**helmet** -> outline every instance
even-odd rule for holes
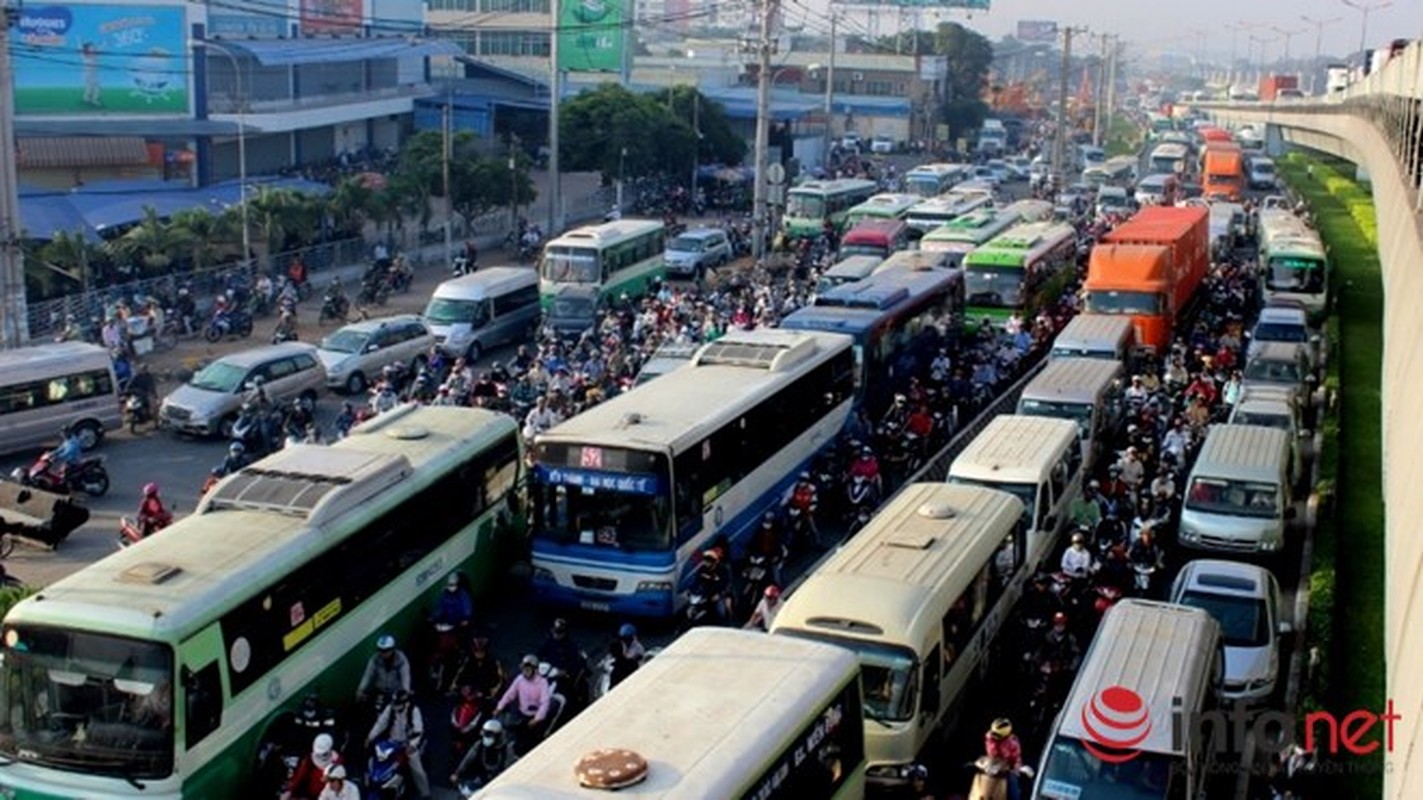
[[[346,771],[343,765],[339,764],[333,764],[327,767],[324,774],[327,781],[342,780],[346,779]]]
[[[245,453],[245,446],[240,442],[232,442],[229,447],[229,453],[235,456],[239,456]]]
[[[812,478],[812,474],[808,471],[801,471],[799,475],[799,480],[809,482]]]
[[[153,482],[149,482],[142,487],[142,492],[144,496],[156,496],[159,492],[159,485]]]
[[[1077,544],[1081,544],[1086,540],[1083,534],[1079,532],[1072,534],[1071,543],[1075,545]]]
[[[395,640],[393,636],[389,634],[382,634],[377,641],[377,649],[383,651],[389,651],[395,649]]]
[[[312,755],[318,757],[329,755],[332,751],[334,747],[334,741],[332,735],[323,733],[316,736],[313,741],[312,748]]]
[[[446,580],[446,590],[453,592],[459,589],[460,582],[460,577],[458,573],[451,573]]]
[[[1054,613],[1052,620],[1054,626],[1067,625],[1067,615],[1063,612],[1059,611],[1059,612]]]
[[[638,634],[635,626],[630,623],[624,623],[619,630],[619,638],[629,638],[634,637]]]
[[[533,667],[537,669],[539,662],[538,658],[532,654],[528,654],[523,657],[521,661],[521,667]]]
[[[778,599],[781,595],[781,590],[775,585],[769,585],[765,588],[764,593],[765,598],[773,600]]]
[[[708,549],[703,551],[701,556],[704,563],[709,562],[714,564],[720,562],[720,553],[714,549]]]
[[[928,779],[928,770],[923,764],[914,764],[906,769],[906,777],[912,781],[923,781]]]
[[[303,700],[300,712],[301,717],[308,720],[315,719],[318,715],[320,710],[319,703],[319,696],[314,692],[306,695]]]
[[[998,718],[993,721],[990,727],[990,733],[997,738],[1005,738],[1012,734],[1012,725],[1010,720],[1006,718]]]
[[[392,705],[399,707],[407,705],[411,702],[411,695],[409,692],[402,689],[395,692],[392,698]]]
[[[568,624],[566,620],[562,618],[556,618],[552,624],[552,631],[556,634],[560,635],[566,633],[568,628]]]
[[[500,736],[505,732],[502,723],[497,719],[490,719],[483,724],[481,729],[483,734],[490,737],[496,737]]]

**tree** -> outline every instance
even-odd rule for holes
[[[49,241],[42,244],[36,252],[36,257],[72,275],[80,287],[88,288],[94,276],[94,266],[101,258],[100,249],[81,232],[57,230]]]
[[[987,113],[987,107],[982,98],[987,85],[988,74],[993,60],[993,46],[987,38],[954,22],[940,23],[934,34],[934,52],[945,57],[947,67],[943,108],[943,119],[950,127],[951,134],[956,136],[980,126]]]
[[[451,180],[452,208],[470,226],[479,217],[496,209],[514,205],[527,206],[538,197],[529,172],[528,158],[520,152],[515,158],[512,174],[507,159],[486,158],[464,159],[452,165]]]
[[[207,268],[215,259],[215,246],[218,241],[226,237],[228,227],[223,220],[201,207],[175,212],[170,221],[170,227],[175,230],[178,237],[189,245],[193,270],[201,270]]]
[[[140,264],[146,272],[156,274],[166,271],[173,261],[173,253],[183,248],[186,243],[181,233],[159,217],[154,207],[146,206],[140,223],[110,243],[116,254],[132,263]]]
[[[714,164],[738,165],[744,160],[747,150],[746,141],[733,131],[727,118],[724,106],[717,102],[709,99],[693,86],[679,85],[661,93],[664,100],[670,99],[673,117],[687,124],[690,130],[701,133],[697,156],[698,164]]]
[[[694,87],[682,87],[639,95],[615,84],[608,83],[583,93],[565,104],[561,124],[562,158],[567,169],[601,171],[604,181],[658,175],[681,177],[690,170],[694,159],[740,163],[746,148],[731,130],[721,105],[700,95]],[[692,123],[694,109],[702,136],[700,148]]]
[[[331,220],[333,230],[339,234],[356,236],[360,234],[366,222],[370,220],[375,196],[375,192],[362,176],[353,176],[345,179],[337,185],[327,199],[327,212]]]

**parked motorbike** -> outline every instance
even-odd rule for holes
[[[109,489],[110,480],[104,464],[104,457],[97,455],[83,457],[76,463],[70,465],[57,474],[51,469],[53,454],[52,451],[43,453],[28,469],[16,468],[11,477],[24,485],[59,494],[71,494],[79,490],[93,497],[102,497]]]
[[[253,320],[250,314],[243,310],[235,309],[214,316],[204,330],[204,338],[211,343],[216,343],[229,336],[236,336],[242,338],[250,337],[253,331]]]

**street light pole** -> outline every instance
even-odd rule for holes
[[[1342,21],[1342,17],[1335,17],[1324,19],[1318,19],[1305,15],[1301,15],[1300,19],[1308,24],[1313,25],[1316,31],[1316,39],[1314,53],[1314,61],[1310,73],[1310,82],[1309,87],[1311,95],[1315,94],[1319,63],[1322,56],[1322,32],[1324,27]]]
[[[1063,185],[1066,153],[1066,145],[1068,137],[1067,124],[1067,107],[1072,38],[1075,32],[1085,32],[1085,29],[1069,27],[1063,28],[1064,40],[1059,90],[1059,105],[1057,113],[1052,164],[1052,171],[1054,183],[1054,191]]]
[[[1307,29],[1287,30],[1276,26],[1272,26],[1272,30],[1282,36],[1284,41],[1282,61],[1286,63],[1284,69],[1288,69],[1288,64],[1290,57],[1290,43],[1292,38],[1296,35],[1306,32]]]
[[[832,129],[833,99],[836,56],[836,42],[838,15],[832,10],[830,17],[829,51],[825,76],[824,103],[824,139],[822,157],[825,170],[829,175],[830,167],[830,154],[833,136]]]
[[[442,115],[442,174],[443,192],[446,208],[446,216],[444,228],[445,263],[453,263],[452,221],[453,201],[451,193],[451,177],[450,173],[452,153],[452,89],[447,94]]]
[[[240,68],[234,53],[224,45],[207,39],[205,44],[224,54],[232,66],[238,101],[237,110],[240,210],[241,220],[242,262],[244,266],[250,266],[251,251],[249,216],[246,145],[246,118],[248,99],[243,87]]]
[[[17,161],[13,125],[14,98],[9,43],[9,28],[18,18],[18,6],[6,6],[0,29],[0,139],[6,146],[0,157],[0,282],[4,283],[0,302],[0,340],[6,348],[24,345],[29,339],[29,331],[23,253],[20,247],[21,227],[19,216]],[[81,268],[87,275],[87,269],[81,264]]]
[[[1367,3],[1354,0],[1341,0],[1342,4],[1361,12],[1361,22],[1359,44],[1359,52],[1361,64],[1361,71],[1368,69],[1365,60],[1365,55],[1369,14],[1373,11],[1385,9],[1393,5],[1393,0],[1384,0],[1383,2]]]
[[[758,69],[757,112],[755,135],[755,165],[753,203],[753,257],[759,261],[766,253],[769,217],[767,176],[769,155],[769,142],[771,86],[772,29],[779,0],[759,0],[761,7],[760,31],[757,43]]]

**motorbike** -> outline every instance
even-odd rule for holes
[[[754,610],[762,597],[766,587],[773,583],[775,573],[773,561],[767,556],[762,554],[754,554],[748,556],[741,570],[739,606],[748,617]]]
[[[141,527],[135,519],[125,516],[120,518],[120,528],[117,541],[120,549],[126,548],[164,529],[172,524],[173,518],[172,513],[168,512],[163,518],[157,521],[152,530],[145,536]]]
[[[466,687],[469,693],[463,693],[452,709],[450,715],[450,733],[453,750],[457,761],[479,739],[481,727],[486,720],[489,705],[486,699],[476,690]]]
[[[819,544],[813,524],[812,516],[814,509],[805,509],[794,503],[789,503],[786,509],[789,544],[792,549],[806,551]]]
[[[322,325],[328,320],[341,321],[346,319],[349,308],[349,301],[343,292],[337,287],[331,287],[323,296],[322,306],[318,316],[318,325]]]
[[[243,310],[235,309],[215,315],[204,329],[204,339],[210,343],[216,343],[228,336],[236,336],[242,338],[251,336],[253,329],[253,320],[250,314]]]
[[[865,509],[873,509],[877,504],[877,492],[872,482],[863,475],[853,475],[847,487],[846,495],[852,519],[859,516],[859,511]]]
[[[461,277],[472,273],[474,270],[469,260],[466,256],[461,255],[455,257],[452,262],[452,277]]]
[[[406,774],[406,743],[392,740],[381,740],[375,743],[367,767],[366,774],[367,796],[387,800],[398,800],[406,796],[409,784]]]
[[[698,591],[688,593],[688,601],[683,616],[683,625],[684,629],[707,626],[722,626],[724,622],[719,606],[723,601],[721,593],[705,593]]]
[[[363,280],[361,288],[357,298],[357,303],[361,305],[371,305],[384,306],[389,298],[390,290],[386,280],[382,275],[369,275]]]
[[[28,469],[16,468],[12,473],[12,478],[24,485],[59,494],[71,494],[77,491],[82,491],[92,497],[101,497],[108,492],[110,481],[104,462],[104,456],[87,456],[63,469],[61,474],[55,474],[51,469],[53,451],[43,453]]]
[[[148,399],[137,393],[131,392],[125,397],[123,409],[124,420],[131,433],[136,435],[140,425],[147,424],[154,422]]]
[[[995,800],[1008,797],[1007,779],[1010,771],[1008,765],[1001,761],[987,756],[982,756],[971,765],[975,772],[970,788],[969,800]],[[1021,765],[1016,771],[1019,776],[1020,784],[1030,783],[1035,774],[1033,768],[1027,765]]]
[[[299,339],[295,326],[279,325],[274,331],[271,342],[274,345],[290,342],[298,341]]]
[[[1159,564],[1145,564],[1133,563],[1133,570],[1134,576],[1133,587],[1137,596],[1142,597],[1151,597],[1155,574],[1159,568]]]
[[[453,624],[438,622],[434,624],[435,647],[430,668],[431,682],[438,692],[452,687],[446,687],[447,676],[454,676],[460,673],[460,661],[463,649],[460,645],[459,629]]]

